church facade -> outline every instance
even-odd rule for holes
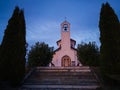
[[[75,48],[76,42],[75,40],[70,38],[70,24],[69,22],[65,20],[62,24],[61,22],[61,39],[56,42],[58,47],[54,52],[53,58],[51,63],[50,66],[54,66],[67,67],[80,66],[82,65],[78,59],[77,56],[77,50]]]

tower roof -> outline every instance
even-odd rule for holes
[[[61,25],[68,24],[70,25],[70,23],[66,20],[62,22]]]

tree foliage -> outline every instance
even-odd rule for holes
[[[30,67],[41,66],[48,66],[52,59],[53,53],[53,47],[49,47],[47,43],[46,45],[44,42],[39,43],[38,41],[33,47],[32,45],[30,52],[29,50],[28,59],[28,63]]]
[[[0,76],[0,80],[5,81],[6,81],[11,84],[15,84],[13,85],[20,83],[20,82],[24,76],[25,68],[25,64],[26,58],[25,60],[26,50],[26,30],[25,23],[24,14],[23,10],[20,10],[19,7],[16,7],[11,18],[9,19],[7,27],[5,30],[4,36],[1,44],[0,61],[0,69],[1,73]]]
[[[96,66],[100,65],[99,64],[99,49],[95,43],[96,42],[89,42],[88,44],[83,42],[80,44],[78,44],[77,48],[77,52],[78,58],[83,65]]]
[[[99,26],[100,34],[100,43],[101,41],[100,54],[101,68],[103,72],[103,73],[107,74],[111,74],[120,73],[120,30],[119,21],[117,16],[111,6],[107,3],[103,4],[101,9],[100,16]]]

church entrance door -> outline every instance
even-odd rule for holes
[[[70,57],[66,55],[67,56],[63,56],[61,62],[61,66],[63,67],[67,67],[71,66],[71,61]]]

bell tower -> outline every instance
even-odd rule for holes
[[[62,24],[61,22],[61,46],[63,50],[67,50],[70,49],[70,23],[65,20]]]

